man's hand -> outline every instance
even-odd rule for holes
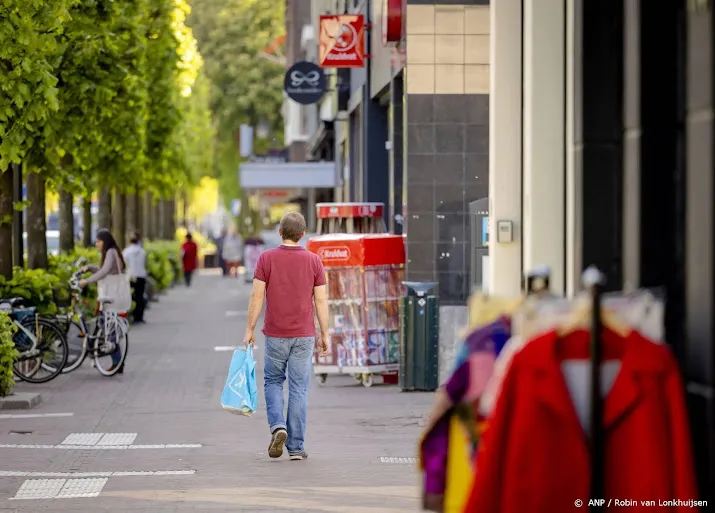
[[[84,287],[87,285],[87,280],[80,280],[78,283],[79,286],[83,288]]]
[[[327,356],[328,352],[329,346],[328,347],[329,336],[327,332],[322,332],[321,335],[318,346],[319,350],[320,356]]]
[[[250,345],[255,343],[254,336],[254,334],[252,330],[246,330],[243,340],[244,345],[247,347]]]

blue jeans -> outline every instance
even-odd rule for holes
[[[266,337],[264,365],[264,388],[267,410],[267,419],[272,433],[277,429],[286,429],[288,434],[286,445],[289,454],[303,452],[306,428],[307,406],[307,398],[312,366],[312,359],[315,337],[287,338]],[[289,386],[289,394],[287,412],[287,425],[284,419],[284,390],[283,386],[287,375]]]

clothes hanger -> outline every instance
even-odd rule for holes
[[[592,310],[592,306],[589,301],[583,301],[575,306],[572,314],[566,323],[557,330],[560,337],[564,336],[589,326],[590,322],[590,315]],[[633,330],[625,323],[610,309],[602,305],[601,312],[601,324],[623,338]]]

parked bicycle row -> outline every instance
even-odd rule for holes
[[[99,310],[94,316],[88,315],[84,306],[83,290],[85,285],[82,276],[93,269],[80,259],[75,265],[76,269],[68,282],[71,293],[70,305],[63,312],[52,316],[39,314],[36,307],[26,305],[26,300],[20,297],[0,299],[0,309],[8,313],[17,330],[13,339],[19,354],[13,366],[14,375],[20,380],[30,383],[45,383],[64,373],[69,373],[79,368],[88,357],[92,361],[92,365],[101,375],[110,376],[123,372],[123,366],[127,356],[129,324],[127,315],[112,308],[113,300],[105,297],[98,297]]]
[[[39,307],[38,299],[18,285],[10,290],[10,294],[19,296],[0,298],[0,310],[13,325],[11,345],[15,350],[10,361],[4,360],[7,368],[12,361],[12,373],[18,380],[30,383],[44,383],[80,368],[87,359],[100,374],[107,376],[123,373],[129,345],[129,311],[134,324],[144,323],[144,312],[156,298],[158,289],[147,269],[147,256],[138,234],[133,235],[129,246],[121,252],[109,230],[100,230],[97,235],[97,248],[100,254],[99,265],[91,265],[86,256],[81,256],[71,264],[65,264],[64,277],[71,271],[65,287],[52,290],[52,308]],[[182,248],[180,258],[185,261],[192,258],[185,249],[190,240]],[[92,288],[96,285],[96,300]],[[173,273],[175,283],[178,273]]]

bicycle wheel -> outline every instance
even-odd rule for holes
[[[22,380],[31,383],[45,383],[58,376],[66,363],[68,355],[68,347],[67,340],[63,331],[54,321],[44,318],[25,317],[21,323],[37,340],[37,348],[41,353],[37,356],[25,359],[21,357],[13,366],[14,373]],[[33,373],[28,371],[28,362],[33,362],[37,365]],[[28,336],[21,331],[21,335]]]
[[[83,330],[80,324],[75,321],[68,321],[67,326],[64,330],[68,345],[68,356],[65,364],[61,371],[64,375],[79,368],[83,363],[87,353],[87,345],[85,342],[87,335]],[[43,368],[51,372],[56,369],[50,362],[42,362]]]
[[[96,368],[103,376],[110,377],[122,371],[128,350],[128,325],[124,319],[110,316],[99,323],[96,331],[99,335],[95,341],[94,359]]]

